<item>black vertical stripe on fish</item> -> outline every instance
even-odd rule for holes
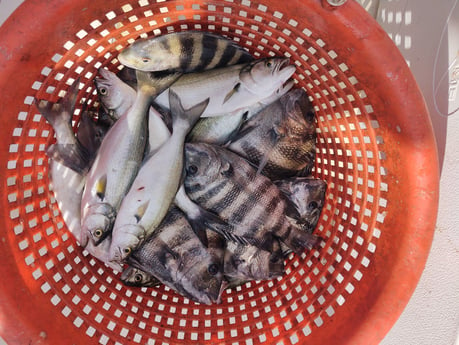
[[[194,47],[195,41],[192,36],[184,35],[182,35],[178,37],[181,45],[181,49],[180,64],[181,69],[185,71],[192,70],[194,66],[191,66],[192,59],[193,57]]]
[[[165,51],[169,51],[170,53],[171,49],[170,42],[170,37],[167,37],[167,39],[162,39],[158,40],[159,44],[162,46]]]
[[[252,193],[248,193],[248,195],[244,201],[240,203],[240,204],[233,212],[232,222],[237,224],[242,222],[247,215],[251,210],[252,206],[257,204],[259,200],[260,195],[262,195],[267,192],[270,188],[272,184],[270,180],[264,180],[261,185],[257,187],[256,191]]]
[[[227,45],[226,49],[225,49],[221,58],[216,67],[218,68],[219,67],[227,66],[228,64],[233,58],[238,50],[232,45]]]
[[[187,187],[186,185],[187,193],[199,204],[207,204],[211,202],[216,196],[220,194],[223,189],[227,186],[228,182],[224,180],[216,184],[212,184],[212,188],[211,186],[210,190],[208,185],[198,185]],[[199,190],[205,193],[203,193],[196,195]]]
[[[204,69],[206,67],[211,63],[217,51],[218,43],[217,37],[213,35],[205,35],[204,37],[203,35],[202,45],[202,49],[200,59],[200,64],[195,68],[198,70]]]
[[[213,211],[219,214],[232,207],[232,206],[237,199],[239,194],[240,194],[240,187],[234,184],[228,184],[229,189],[227,192],[218,194],[223,194],[221,198],[219,200],[212,204],[212,207]]]

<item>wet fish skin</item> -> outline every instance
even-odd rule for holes
[[[118,56],[119,61],[124,65],[128,67],[144,71],[179,71],[184,73],[211,69],[219,67],[252,61],[253,57],[245,50],[232,41],[221,36],[206,32],[192,31],[186,31],[167,34],[150,38],[137,40],[130,46],[122,50]]]
[[[114,224],[112,214],[116,215],[123,199],[130,187],[138,171],[143,158],[147,137],[147,115],[152,99],[163,90],[171,85],[179,76],[178,74],[164,75],[159,76],[148,73],[137,71],[137,77],[139,84],[135,101],[132,107],[116,121],[105,136],[99,149],[95,160],[88,173],[81,203],[82,227],[80,242],[85,247],[90,239],[97,245],[110,233]],[[92,210],[99,210],[92,205],[105,204],[107,213],[101,215],[100,211],[93,214]]]
[[[325,196],[327,187],[327,183],[323,180],[310,177],[294,177],[284,180],[274,181],[278,187],[295,206],[299,214],[298,222],[302,224],[304,229],[311,232],[314,230],[319,220],[320,215],[325,202]]]
[[[161,282],[152,275],[146,272],[134,267],[128,266],[123,271],[120,278],[123,283],[128,286],[139,287],[153,287],[161,285]]]
[[[111,252],[111,261],[121,262],[150,235],[154,232],[161,222],[174,199],[180,186],[183,169],[183,151],[185,138],[189,131],[208,105],[208,99],[190,108],[185,110],[176,94],[171,91],[170,95],[171,99],[173,122],[173,132],[167,141],[152,155],[143,163],[134,180],[132,186],[122,201],[113,229],[113,234]]]
[[[316,128],[314,120],[314,111],[304,90],[300,89],[295,89],[290,91],[275,102],[265,108],[241,127],[240,133],[236,135],[227,147],[232,151],[240,155],[259,167],[259,171],[273,180],[281,179],[298,175],[306,176],[310,174],[314,164],[315,156]]]
[[[169,128],[165,123],[163,114],[158,111],[155,107],[151,106],[149,111],[148,126],[148,144],[146,150],[144,162],[151,156],[168,140],[171,135]],[[186,195],[182,185],[177,193],[174,202],[181,210],[185,212],[193,227],[197,229],[203,224],[213,227],[220,226],[224,226],[221,221],[214,215],[207,212],[191,201]],[[114,73],[104,69],[107,79],[117,81],[110,84],[106,83],[107,93],[105,101],[111,102],[110,98],[120,94],[125,98],[123,101],[131,104],[135,101],[135,94],[123,92],[119,87],[121,83]],[[197,233],[204,244],[206,242],[205,233]],[[106,223],[111,223],[111,221],[100,219]],[[116,99],[113,103],[118,101]],[[134,99],[128,99],[133,97]]]
[[[224,231],[220,233],[228,239],[244,244],[251,244],[272,253],[273,238],[278,238],[299,255],[306,249],[312,248],[319,240],[314,236],[301,230],[294,220],[285,214],[288,206],[278,188],[266,177],[256,173],[255,169],[244,159],[224,148],[217,146],[201,143],[187,143],[185,150],[185,165],[186,175],[184,184],[188,196],[203,208],[216,214],[224,221],[232,226],[231,231]]]
[[[238,284],[253,280],[268,280],[280,277],[284,274],[284,257],[278,240],[273,241],[273,252],[271,253],[251,245],[245,245],[232,241],[228,241],[225,253],[224,262],[224,269],[225,279],[229,281],[233,287],[238,281]]]
[[[119,78],[116,74],[108,70],[103,69],[99,69],[100,77],[95,79],[95,80],[102,105],[108,111],[112,113],[115,120],[117,120],[122,114],[127,112],[132,106],[136,98],[136,91]],[[152,106],[149,109],[148,125],[149,131],[148,141],[149,146],[146,150],[147,154],[150,154],[159,148],[170,136],[170,130],[163,124],[162,114]]]
[[[81,235],[81,197],[83,190],[86,177],[57,161],[51,159],[49,163],[49,170],[50,184],[64,221],[72,235],[78,240]],[[108,258],[109,248],[111,240],[110,235],[101,244],[95,246],[90,240],[84,249],[94,257],[100,260],[116,271],[122,271],[122,266],[109,262]]]
[[[172,207],[154,234],[150,237],[127,258],[127,264],[153,275],[164,284],[188,298],[201,303],[210,304],[219,300],[221,287],[223,280],[223,247],[214,251],[210,251],[199,241],[183,213],[176,208]],[[222,245],[222,240],[209,233],[209,247],[217,247]]]
[[[131,87],[120,79],[116,74],[104,68],[100,68],[98,71],[98,75],[94,80],[97,92],[102,104],[109,113],[116,119],[117,119],[128,111],[132,106],[136,98],[136,90]]]
[[[209,104],[202,116],[203,117],[224,116],[241,110],[245,111],[251,106],[266,99],[270,99],[273,94],[286,83],[295,71],[295,66],[289,64],[289,59],[281,57],[257,59],[250,63],[241,64],[195,73],[189,73],[185,74],[156,98],[155,102],[163,108],[170,108],[168,101],[169,89],[178,94],[185,108],[190,107],[206,98],[210,99]]]

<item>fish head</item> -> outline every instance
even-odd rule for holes
[[[116,74],[108,70],[102,68],[98,70],[98,75],[94,80],[97,92],[100,99],[105,108],[109,111],[113,111],[114,115],[118,117],[128,110],[132,105],[135,99],[135,90],[120,80],[116,75]]]
[[[247,89],[254,94],[268,96],[277,91],[295,72],[295,66],[289,64],[289,59],[281,57],[273,57],[271,58],[267,58],[255,60],[255,61],[246,65],[240,72],[240,79],[244,86]]]
[[[126,224],[119,227],[115,227],[113,231],[112,238],[112,242],[110,248],[110,257],[109,261],[117,262],[119,263],[124,262],[127,257],[143,243],[146,233],[145,229],[141,225],[137,224]]]
[[[212,255],[204,249],[199,255],[193,255],[191,252],[190,255],[185,255],[182,259],[182,264],[177,274],[178,279],[176,283],[182,289],[193,299],[201,303],[208,304],[219,301],[220,297],[223,280],[223,263],[222,258],[219,258]]]
[[[99,245],[110,233],[112,229],[115,219],[115,213],[116,213],[111,205],[106,203],[98,203],[88,207],[87,212],[82,221],[82,225],[81,230],[85,235],[85,237],[87,233],[93,241],[95,245]],[[82,243],[83,246],[86,246],[86,243]]]
[[[121,279],[124,284],[128,286],[145,287],[151,287],[159,285],[161,283],[154,276],[149,273],[134,267],[128,265],[121,275]]]
[[[302,89],[294,89],[285,94],[279,99],[283,109],[283,116],[285,124],[285,127],[292,129],[292,135],[307,136],[314,136],[316,131],[315,120],[315,112],[306,92]]]
[[[218,179],[223,172],[228,168],[226,164],[224,164],[221,158],[211,145],[200,143],[187,143],[185,147],[185,171],[186,173],[185,186],[205,186],[209,183]]]
[[[137,40],[128,47],[122,50],[118,56],[118,60],[125,66],[139,70],[148,72],[149,71],[160,71],[169,70],[174,66],[180,66],[180,54],[175,54],[165,45],[159,42],[165,40],[159,36],[159,39],[153,40],[143,39],[145,40]]]
[[[223,242],[220,236],[207,231],[209,242],[206,248],[192,232],[189,236],[181,236],[182,240],[178,243],[174,244],[169,243],[167,248],[163,247],[161,252],[165,253],[162,259],[158,260],[160,265],[162,262],[166,269],[168,269],[171,276],[170,280],[174,288],[185,296],[195,301],[206,304],[219,301],[223,279],[223,259],[224,251],[221,244]]]
[[[327,183],[323,180],[311,178],[297,178],[287,183],[288,195],[289,199],[294,203],[300,216],[300,222],[308,226],[309,230],[313,230],[317,224],[324,204]]]
[[[258,248],[252,245],[244,245],[232,243],[228,245],[225,255],[224,267],[225,275],[229,277],[233,280],[247,281],[250,280],[262,280],[271,279],[282,275],[284,271],[284,264],[282,256],[275,252],[272,253]]]

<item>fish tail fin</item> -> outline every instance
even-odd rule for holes
[[[56,144],[50,145],[46,152],[49,157],[54,160],[60,162],[60,163],[78,173],[83,174],[87,172],[89,168],[89,155],[87,152],[79,143],[75,144]]]
[[[318,248],[323,240],[321,237],[312,234],[292,225],[287,237],[282,237],[280,238],[295,254],[300,255],[305,251],[303,250],[309,250],[313,248]]]
[[[48,101],[41,101],[35,98],[34,103],[37,108],[42,115],[51,125],[54,128],[57,122],[59,122],[63,116],[65,121],[71,125],[73,113],[74,113],[78,91],[79,79],[77,79],[68,90],[66,94],[61,101],[56,104]]]
[[[170,107],[172,115],[172,125],[173,131],[181,127],[185,129],[187,133],[198,120],[202,114],[205,110],[209,102],[209,98],[195,105],[188,109],[185,110],[179,97],[173,90],[169,90],[169,99]]]
[[[74,113],[75,109],[79,86],[80,79],[78,77],[70,87],[67,92],[65,96],[62,100],[62,105],[64,112],[69,117],[68,121],[71,122],[73,113]]]
[[[172,85],[183,73],[177,72],[172,73],[168,72],[145,72],[138,70],[136,71],[137,83],[137,90],[142,92],[154,98]]]

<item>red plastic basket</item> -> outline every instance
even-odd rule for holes
[[[400,53],[377,23],[355,1],[349,0],[339,7],[320,0],[259,1],[251,0],[186,0],[182,1],[138,0],[26,0],[0,29],[1,139],[0,144],[1,198],[0,333],[9,344],[221,344],[377,344],[386,334],[400,314],[416,286],[430,249],[437,211],[439,177],[435,141],[425,104],[411,73]],[[224,294],[222,304],[210,306],[200,305],[183,298],[165,287],[137,289],[124,286],[116,274],[81,249],[66,227],[49,187],[46,147],[52,142],[54,133],[33,104],[34,97],[57,101],[78,76],[84,85],[78,98],[94,101],[96,97],[92,80],[101,65],[116,70],[118,52],[140,36],[182,30],[205,30],[229,36],[256,56],[286,55],[297,65],[296,80],[310,95],[317,112],[318,138],[314,175],[329,182],[326,201],[316,232],[326,239],[322,249],[288,259],[286,275],[282,279],[265,282],[253,282]]]

